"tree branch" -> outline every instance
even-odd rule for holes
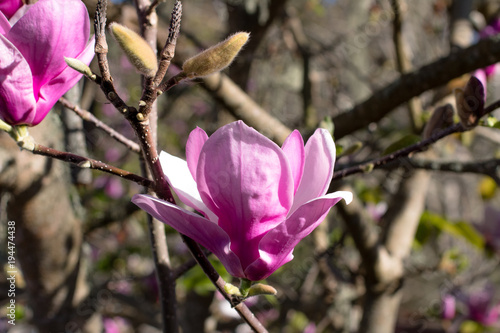
[[[136,153],[140,153],[140,149],[139,145],[135,142],[127,138],[100,120],[96,118],[93,114],[86,110],[81,109],[79,106],[75,105],[67,100],[63,96],[58,100],[63,106],[71,110],[84,120],[93,124],[97,127],[101,129],[118,142],[122,144],[132,151]]]
[[[33,154],[45,156],[71,163],[83,168],[94,169],[118,176],[124,179],[129,180],[148,188],[153,188],[153,182],[148,179],[105,163],[96,160],[70,153],[61,151],[38,144],[36,144],[32,152]]]
[[[405,74],[392,83],[376,92],[369,98],[348,111],[332,118],[335,125],[335,136],[337,140],[357,130],[364,128],[373,122],[379,121],[399,105],[426,91],[440,86],[455,78],[479,68],[482,68],[500,61],[500,34],[485,39],[472,46],[452,53],[447,56],[421,68],[411,73]]]

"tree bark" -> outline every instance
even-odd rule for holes
[[[15,238],[16,252],[15,256],[25,279],[29,306],[34,314],[30,321],[42,332],[60,332],[80,330],[84,332],[99,332],[101,328],[101,320],[95,313],[96,304],[88,303],[89,286],[85,278],[85,261],[82,254],[82,234],[80,221],[75,217],[70,200],[70,191],[69,168],[61,162],[20,150],[12,139],[6,133],[0,133],[0,187],[3,194],[8,194],[7,219],[15,222],[16,230]],[[49,115],[39,126],[30,128],[30,132],[35,139],[50,146],[61,147],[63,142],[62,127],[55,117]]]

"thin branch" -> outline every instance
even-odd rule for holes
[[[226,283],[213,267],[203,252],[198,244],[186,236],[185,235],[181,235],[187,246],[193,254],[195,259],[208,277],[227,301],[229,301],[234,308],[250,327],[257,333],[264,333],[268,332],[247,306],[243,303],[227,294],[224,288]]]
[[[175,52],[176,45],[179,34],[182,15],[182,4],[180,0],[176,0],[172,13],[171,18],[169,29],[169,34],[164,47],[161,53],[160,57],[159,68],[155,76],[154,81],[154,85],[157,86],[161,83],[167,71],[174,56]]]
[[[98,128],[102,129],[105,132],[112,138],[124,145],[133,152],[140,153],[140,146],[135,142],[127,138],[100,120],[96,118],[93,114],[86,110],[84,110],[70,102],[63,97],[62,96],[59,100],[60,103],[67,108],[73,111],[80,117],[84,120],[93,124]]]
[[[32,153],[35,154],[49,157],[71,163],[83,168],[94,169],[118,176],[124,179],[129,180],[148,188],[152,188],[154,184],[151,180],[113,166],[96,160],[70,153],[64,152],[35,143]]]
[[[500,178],[498,174],[500,173],[500,159],[492,159],[476,162],[463,162],[459,161],[445,162],[428,160],[414,159],[406,159],[404,164],[415,168],[436,171],[442,171],[460,173],[473,173],[486,175],[491,177],[500,187]]]
[[[426,147],[451,134],[463,132],[470,130],[464,127],[461,123],[458,123],[434,134],[429,138],[385,156],[371,161],[365,162],[356,166],[345,168],[334,173],[332,180],[343,178],[350,175],[358,173],[367,172],[403,157],[410,155],[411,153],[423,151]],[[500,107],[500,99],[483,110],[481,117],[490,113]]]
[[[125,114],[131,111],[135,111],[135,109],[126,105],[126,104],[119,96],[114,86],[112,77],[110,73],[109,64],[107,59],[108,47],[105,34],[107,2],[106,0],[99,0],[97,3],[94,24],[96,42],[95,47],[95,52],[102,78],[100,86],[106,97],[115,107],[116,109]]]
[[[337,140],[357,130],[367,127],[370,123],[379,121],[396,107],[412,98],[426,91],[440,86],[455,78],[479,68],[482,68],[500,61],[500,34],[485,39],[472,46],[452,53],[447,56],[421,68],[411,73],[405,74],[387,86],[376,92],[369,98],[348,111],[332,118],[335,125],[335,136]]]
[[[160,166],[156,150],[155,134],[149,124],[149,119],[144,119],[147,123],[140,123],[137,110],[126,105],[124,101],[119,97],[113,84],[113,80],[109,71],[107,56],[108,48],[105,35],[106,14],[107,0],[99,0],[97,4],[95,20],[96,45],[95,49],[102,78],[101,88],[110,102],[122,112],[134,129],[139,140],[145,160],[155,176],[153,188],[160,198],[173,198]],[[154,263],[158,279],[163,327],[163,333],[169,332],[174,333],[178,332],[178,326],[176,310],[175,280],[173,280],[169,262],[167,245],[163,227],[158,221],[153,221],[148,215],[148,226]],[[153,12],[149,13],[140,12],[138,8],[147,9],[142,3],[137,5],[141,28],[145,26],[145,20],[157,14]],[[150,110],[155,99],[145,106]],[[148,86],[152,85],[150,80]],[[156,40],[156,31],[154,34]]]

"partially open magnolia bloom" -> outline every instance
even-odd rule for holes
[[[87,9],[80,0],[41,0],[30,6],[23,6],[13,18],[18,18],[20,11],[25,13],[12,26],[4,15],[0,13],[0,78],[0,118],[11,125],[35,125],[42,121],[52,107],[65,92],[75,85],[82,75],[67,66],[63,57],[77,58],[88,65],[94,56],[94,39],[89,44],[90,24]]]
[[[237,121],[219,129],[209,138],[200,127],[191,132],[186,147],[187,162],[162,151],[160,158],[165,175],[182,202],[205,215],[200,216],[169,203],[147,195],[135,195],[132,201],[151,215],[198,242],[216,255],[231,275],[253,281],[263,280],[284,264],[292,260],[294,247],[320,224],[332,206],[343,199],[349,204],[353,195],[349,192],[326,193],[332,177],[335,158],[335,145],[329,133],[323,129],[318,129],[308,141],[305,147],[300,133],[296,130],[287,138],[282,148],[241,121]]]

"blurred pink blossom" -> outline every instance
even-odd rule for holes
[[[454,318],[456,314],[456,300],[454,296],[447,294],[442,299],[442,318],[446,320],[450,320]]]
[[[113,199],[117,199],[121,198],[124,194],[124,189],[121,181],[119,178],[112,176],[100,176],[94,180],[94,186],[97,188],[103,188],[106,195]]]
[[[490,326],[498,322],[499,317],[500,313],[500,304],[492,305],[494,291],[490,285],[484,289],[471,293],[468,295],[466,303],[468,311],[468,318],[481,324],[486,326]]]

